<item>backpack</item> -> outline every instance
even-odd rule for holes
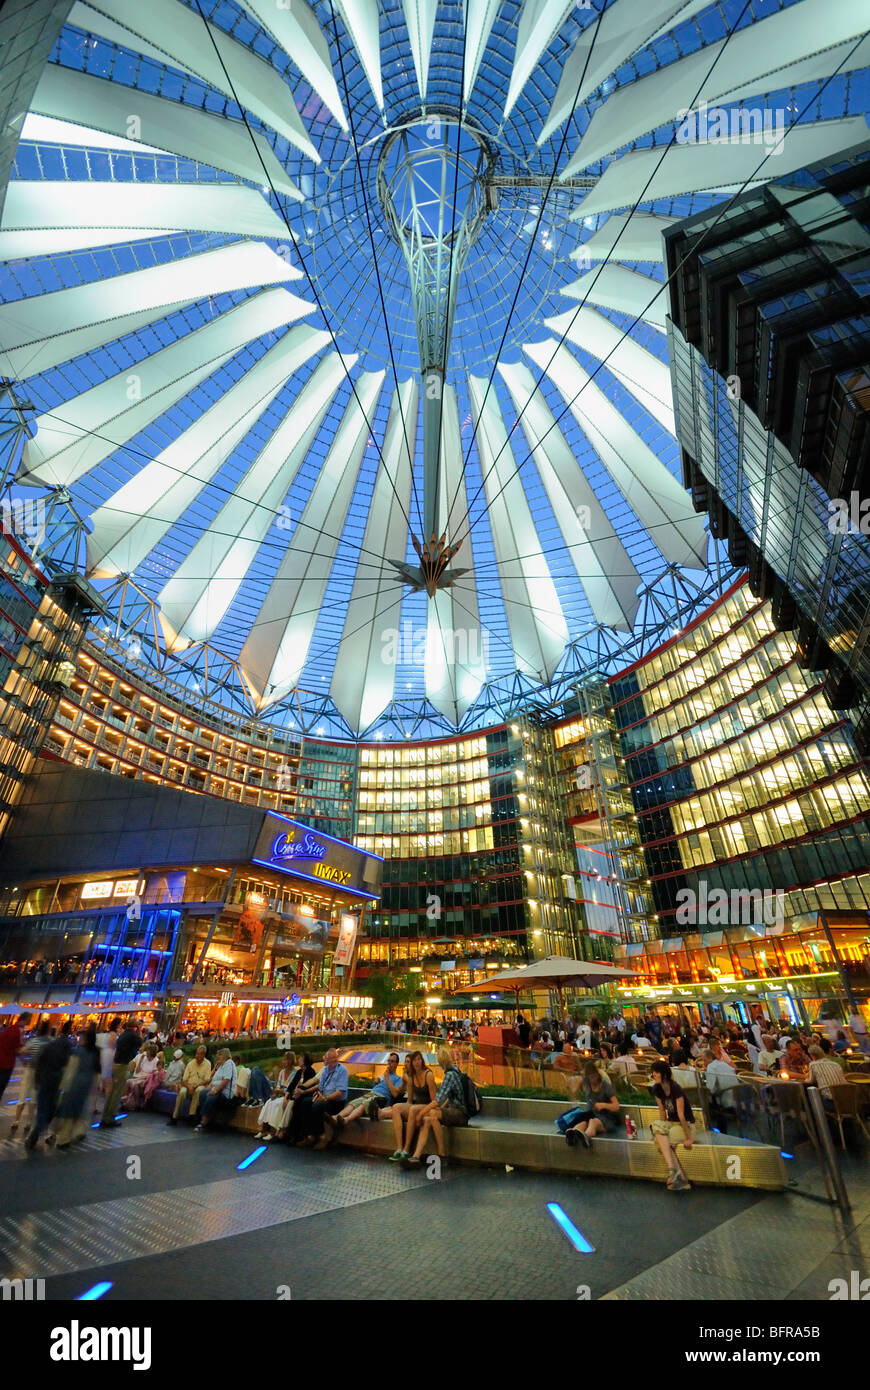
[[[460,1071],[465,1108],[470,1119],[482,1112],[483,1098],[478,1087],[468,1075]]]

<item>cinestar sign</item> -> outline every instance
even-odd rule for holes
[[[290,832],[279,834],[274,840],[272,850],[272,857],[278,860],[282,860],[302,858],[320,860],[325,856],[326,851],[324,846],[318,842],[312,834],[308,833],[301,839],[297,839],[295,830]]]
[[[264,822],[253,857],[254,861],[289,874],[356,892],[376,900],[379,896],[381,861],[378,856],[368,854],[346,842],[286,818],[269,813]]]
[[[351,885],[351,870],[322,862],[326,855],[326,847],[308,832],[301,840],[296,838],[296,831],[291,831],[277,836],[273,842],[271,856],[272,860],[279,864],[286,861],[306,861],[310,863],[310,872],[315,877],[344,886]]]

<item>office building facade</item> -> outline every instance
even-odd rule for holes
[[[870,143],[744,193],[724,209],[719,206],[665,229],[666,269],[672,275],[668,332],[677,432],[682,452],[684,480],[697,510],[709,512],[713,534],[727,541],[732,562],[748,568],[754,593],[772,599],[776,626],[797,632],[799,661],[807,671],[825,670],[825,694],[834,709],[855,711],[859,739],[866,752],[870,733],[870,427],[870,291],[867,274],[870,239],[867,192]]]

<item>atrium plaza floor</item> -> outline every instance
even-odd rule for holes
[[[799,1152],[794,1162],[796,1189],[780,1194],[696,1187],[681,1195],[649,1182],[542,1175],[514,1170],[449,1166],[438,1181],[359,1152],[339,1148],[315,1153],[271,1145],[246,1169],[237,1167],[260,1146],[240,1132],[197,1134],[187,1127],[169,1128],[161,1114],[130,1114],[115,1131],[92,1130],[69,1151],[39,1150],[30,1156],[10,1129],[17,1084],[11,1083],[0,1124],[0,1278],[44,1278],[46,1300],[75,1300],[103,1281],[111,1285],[101,1301],[482,1299],[487,1300],[831,1300],[830,1282],[870,1268],[870,1180],[865,1150],[849,1150],[842,1162],[853,1210],[848,1220],[822,1201],[820,1183]],[[593,1250],[578,1252],[547,1208],[556,1202]]]

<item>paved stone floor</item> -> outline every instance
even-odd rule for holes
[[[114,1132],[93,1131],[71,1151],[28,1154],[8,1136],[13,1108],[6,1104],[0,1121],[0,1277],[45,1278],[47,1299],[74,1299],[100,1280],[112,1281],[107,1299],[245,1298],[340,1299],[442,1298],[659,1300],[680,1298],[775,1300],[795,1292],[803,1300],[827,1299],[830,1279],[870,1273],[870,1187],[865,1149],[846,1159],[854,1212],[849,1222],[811,1196],[704,1188],[673,1195],[658,1185],[614,1179],[576,1179],[495,1169],[447,1168],[440,1179],[403,1171],[379,1158],[339,1150],[317,1153],[271,1146],[244,1172],[236,1166],[259,1146],[239,1133],[197,1135],[185,1127],[171,1128],[157,1115],[132,1115]],[[579,1254],[547,1210],[547,1203],[558,1202],[594,1250]],[[809,1167],[799,1178],[802,1193],[822,1190]]]

